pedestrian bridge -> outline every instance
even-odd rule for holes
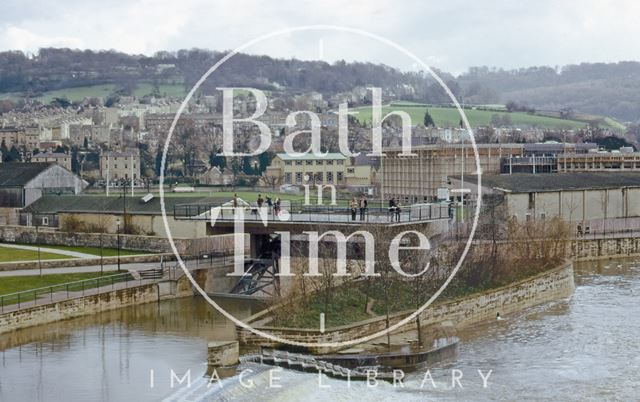
[[[285,223],[354,225],[373,224],[396,225],[422,223],[446,220],[450,219],[451,213],[449,205],[445,203],[428,203],[403,205],[396,208],[378,207],[369,207],[363,210],[356,207],[355,211],[345,205],[306,205],[300,202],[282,202],[280,210],[264,205],[260,208],[256,205],[247,205],[234,208],[227,203],[219,204],[178,204],[174,206],[173,217],[177,220],[205,220],[217,223],[233,223],[237,216],[242,218],[245,223],[255,222],[287,224]]]

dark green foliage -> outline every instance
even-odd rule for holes
[[[428,110],[426,110],[425,113],[423,121],[424,126],[427,127],[434,127],[435,125],[434,121]]]
[[[223,171],[226,166],[226,159],[224,156],[218,155],[221,151],[220,148],[218,151],[214,151],[210,152],[209,157],[209,162],[210,166],[214,167],[214,166],[219,168],[221,172]]]

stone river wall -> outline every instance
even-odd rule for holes
[[[503,287],[490,290],[455,300],[434,304],[421,313],[421,321],[424,326],[445,321],[452,321],[458,328],[488,319],[495,319],[497,313],[503,315],[516,312],[530,307],[552,301],[568,298],[573,294],[575,288],[572,263],[566,262],[561,266],[528,279]],[[351,325],[329,328],[323,333],[312,329],[278,328],[259,326],[257,328],[273,335],[297,342],[320,343],[339,342],[353,340],[386,329],[385,316],[374,318]],[[242,345],[278,346],[275,342],[262,337],[246,329],[237,327],[238,339]],[[270,313],[266,310],[248,318],[246,323],[258,322],[264,319]],[[391,325],[397,323],[410,314],[410,312],[401,312],[391,316]],[[415,328],[415,321],[411,320],[396,331],[401,332]],[[336,348],[312,348],[312,351],[323,353],[332,351]]]

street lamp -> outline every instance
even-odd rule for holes
[[[121,271],[120,262],[120,221],[119,217],[116,221],[117,229],[117,271],[119,272]]]
[[[41,250],[39,236],[39,225],[36,216],[36,221],[34,222],[36,231],[36,237],[37,249],[38,261],[39,275],[42,276],[41,254]]]

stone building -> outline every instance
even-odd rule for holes
[[[40,163],[55,163],[61,166],[70,171],[72,170],[71,161],[71,156],[68,154],[60,152],[44,152],[33,155],[31,158],[31,162]]]
[[[482,196],[498,195],[503,201],[501,205],[507,216],[520,222],[535,220],[545,220],[557,217],[571,223],[575,228],[579,225],[588,232],[634,230],[640,229],[640,204],[636,201],[640,196],[640,172],[583,172],[579,173],[491,175],[482,175]],[[470,190],[469,199],[477,199],[478,189],[476,176],[468,176],[462,184],[459,176],[450,178],[451,189],[463,187]]]
[[[17,224],[17,211],[31,204],[46,194],[79,194],[88,184],[66,169],[54,163],[14,163],[0,164],[0,224]]]
[[[329,153],[324,156],[317,156],[311,153],[296,157],[283,153],[278,153],[273,159],[266,172],[266,176],[278,178],[280,183],[297,185],[308,184],[324,184],[340,186],[370,186],[372,182],[372,168],[368,165],[357,165],[354,160],[339,153]]]
[[[130,150],[132,151],[116,152],[103,152],[100,156],[100,176],[103,180],[116,181],[122,179],[130,179],[137,180],[141,178],[140,165],[140,155],[138,150]]]
[[[210,168],[198,176],[199,184],[214,185],[228,185],[232,184],[233,180],[233,175],[229,173],[222,173],[218,167],[215,166]]]
[[[90,232],[123,233],[159,236],[167,237],[159,197],[155,197],[145,202],[139,197],[129,197],[126,193],[115,196],[89,195],[46,195],[24,210],[24,214],[34,214],[50,216],[52,221],[58,222],[61,229],[71,219],[81,230]],[[167,219],[172,236],[178,238],[201,238],[207,236],[207,226],[211,224],[206,220],[178,220],[173,217],[174,206],[181,204],[196,204],[200,203],[207,205],[221,200],[205,197],[165,197],[165,209],[167,213]]]

